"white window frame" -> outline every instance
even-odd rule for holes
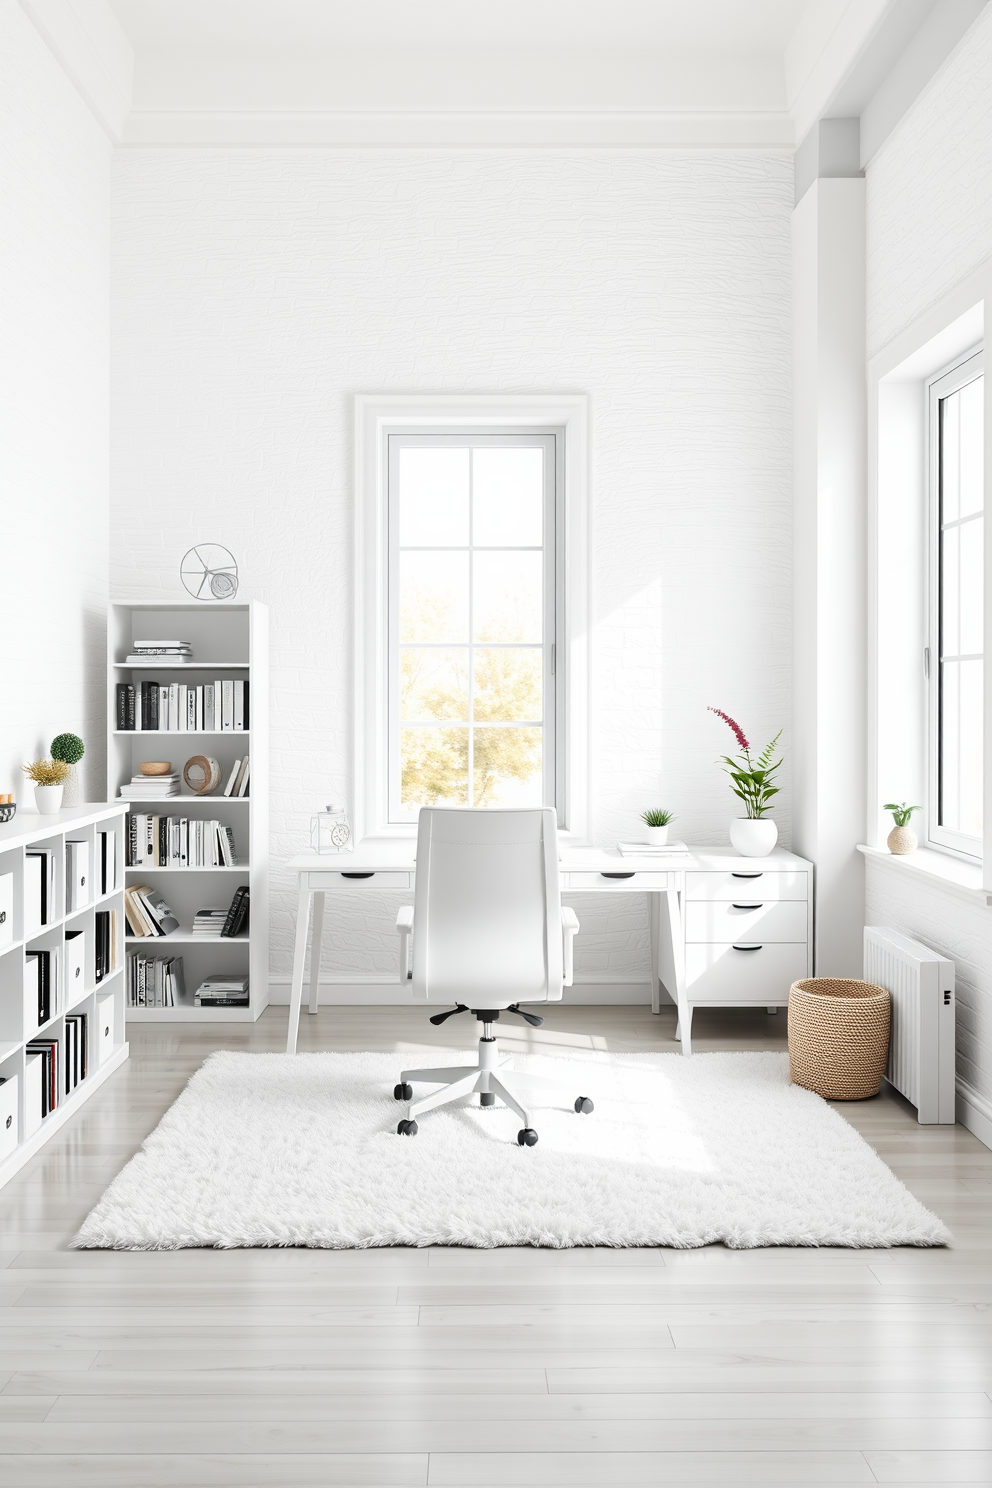
[[[940,402],[985,373],[983,347],[973,347],[926,381],[927,479],[927,616],[926,691],[927,726],[926,765],[927,792],[925,808],[926,838],[927,845],[969,860],[982,862],[984,840],[946,828],[939,823],[940,767],[941,593],[941,539]],[[986,525],[989,513],[983,512]]]
[[[403,810],[399,800],[401,722],[397,705],[399,697],[399,582],[398,455],[403,447],[465,447],[469,441],[474,449],[510,441],[518,448],[528,443],[545,451],[542,558],[544,590],[542,660],[542,804],[554,806],[560,819],[564,816],[566,760],[558,744],[562,734],[565,695],[564,674],[557,674],[557,642],[565,589],[563,570],[564,546],[563,438],[559,430],[489,428],[485,430],[394,430],[387,433],[388,542],[388,735],[388,825],[404,825],[417,815]],[[468,649],[470,657],[475,644],[470,637]],[[469,685],[472,689],[472,667],[469,663]]]
[[[585,394],[441,394],[358,394],[355,400],[355,605],[354,820],[356,843],[413,838],[417,824],[389,822],[389,595],[388,455],[390,434],[554,433],[556,440],[556,632],[555,636],[556,712],[556,798],[561,836],[577,845],[589,839],[589,579],[589,399]]]

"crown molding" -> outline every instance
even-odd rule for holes
[[[736,149],[791,152],[795,144],[793,123],[786,112],[668,112],[648,110],[546,111],[261,111],[157,112],[133,110],[123,128],[121,143],[126,148],[168,147],[511,148],[629,148]]]
[[[135,55],[107,0],[88,0],[85,5],[76,0],[20,0],[21,6],[112,141],[119,144],[132,102]]]

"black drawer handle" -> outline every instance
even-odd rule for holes
[[[629,879],[635,876],[634,871],[622,872],[604,872],[600,875],[607,879]]]
[[[374,876],[374,871],[368,871],[364,872],[341,872],[342,878],[351,879],[367,879]]]
[[[755,879],[763,876],[761,871],[753,872],[748,872],[732,871],[732,876],[736,878],[745,879]]]
[[[732,905],[733,908],[739,910],[752,910],[764,907],[762,903],[742,903],[734,902]]]
[[[732,948],[739,951],[759,951],[764,947],[760,944],[739,944],[735,943]]]

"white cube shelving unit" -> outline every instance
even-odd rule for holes
[[[113,800],[145,760],[168,760],[181,775],[188,758],[200,753],[218,759],[222,782],[212,795],[194,795],[183,782],[180,796],[127,801],[129,812],[217,820],[233,829],[238,866],[202,868],[137,867],[124,869],[128,883],[146,882],[161,892],[180,922],[180,929],[162,938],[126,936],[127,954],[183,957],[187,1003],[171,1008],[126,1008],[126,1019],[136,1022],[212,1021],[235,1022],[255,1021],[268,1003],[268,613],[266,605],[253,601],[245,603],[207,602],[171,605],[157,602],[112,604],[108,622],[108,797]],[[249,681],[249,729],[241,731],[121,731],[117,729],[116,684],[149,680],[196,685],[217,679]],[[226,908],[240,884],[250,886],[250,914],[248,935],[218,939],[193,938],[191,923],[198,908]],[[247,1007],[198,1008],[192,1004],[196,988],[209,974],[249,974],[251,1002]],[[191,641],[192,661],[171,665],[127,663],[134,640],[172,638]],[[249,795],[239,798],[224,797],[223,790],[233,765],[247,751],[250,756]]]
[[[129,1056],[124,1036],[124,969],[123,856],[125,824],[121,805],[90,804],[46,815],[19,810],[13,820],[0,826],[0,877],[11,876],[12,896],[0,932],[0,1062],[2,1121],[0,1136],[0,1184],[1,1188]],[[58,1105],[45,1117],[28,1109],[26,1095],[26,1044],[37,1038],[59,1039],[60,1088]],[[57,952],[63,984],[62,1007],[41,1026],[25,991],[26,955],[34,949]],[[25,854],[35,847],[55,854],[55,896],[45,924],[39,927],[25,921]],[[65,1091],[65,1016],[69,1013],[87,1014],[88,1073],[68,1095]],[[89,843],[91,869],[81,905],[66,914],[65,845],[67,840]],[[96,982],[95,914],[116,909],[115,968]],[[97,832],[108,830],[116,834],[115,888],[106,894],[92,893],[101,884],[95,868]],[[81,984],[65,982],[66,934],[78,931],[86,933]]]

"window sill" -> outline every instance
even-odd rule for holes
[[[908,855],[893,855],[886,849],[858,844],[858,849],[869,861],[883,865],[899,875],[907,875],[941,887],[945,891],[974,905],[984,907],[992,905],[992,894],[983,885],[982,867],[931,849],[921,848]]]

